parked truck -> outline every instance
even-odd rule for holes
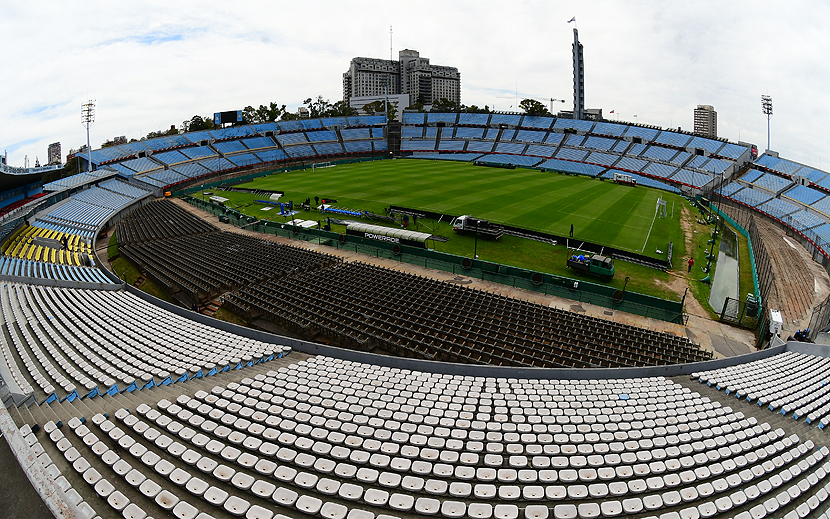
[[[504,233],[502,229],[486,220],[474,218],[470,215],[463,215],[455,218],[452,222],[453,230],[460,234],[474,234],[478,233],[483,239],[498,240]]]
[[[582,255],[574,254],[568,257],[566,266],[581,274],[586,273],[593,275],[605,281],[610,281],[614,275],[615,269],[613,259],[596,254],[590,257]]]

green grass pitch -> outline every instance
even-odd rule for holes
[[[292,200],[296,203],[315,196],[338,199],[336,206],[379,213],[389,204],[457,215],[469,214],[495,222],[567,236],[573,223],[575,239],[606,245],[664,259],[669,240],[683,242],[679,220],[682,197],[660,190],[619,185],[614,182],[521,168],[512,170],[477,166],[464,162],[397,159],[301,170],[264,177],[237,187],[285,191],[284,201]],[[239,205],[245,213],[268,219],[277,216],[276,211],[262,212],[257,204],[249,205],[255,197],[238,193],[222,193],[231,200],[229,205]],[[655,218],[658,196],[667,201],[667,218]]]

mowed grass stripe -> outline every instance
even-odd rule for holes
[[[399,159],[339,165],[331,168],[280,173],[239,186],[286,191],[285,200],[299,201],[316,196],[336,198],[340,206],[377,212],[392,204],[450,214],[470,214],[496,222],[567,236],[571,223],[575,228],[575,236],[579,239],[634,251],[642,247],[652,220],[658,196],[682,203],[682,198],[666,192],[640,187],[633,188],[587,178],[520,168],[513,170],[475,166],[470,163],[408,159]],[[680,239],[679,208],[673,219],[656,221],[645,254],[654,254],[654,248],[665,249],[669,239]]]

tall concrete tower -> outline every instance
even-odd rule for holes
[[[574,88],[574,97],[573,118],[581,121],[584,117],[584,74],[583,47],[578,38],[578,30],[574,28],[573,58]]]

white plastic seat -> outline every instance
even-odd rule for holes
[[[504,504],[499,504],[494,507],[493,511],[493,515],[494,519],[518,519],[519,511],[518,507],[516,505]]]
[[[297,500],[299,496],[297,492],[283,487],[278,487],[272,495],[272,499],[277,503],[286,506],[292,506]]]
[[[225,501],[228,497],[228,493],[221,489],[214,486],[210,486],[203,495],[203,498],[210,503],[216,506],[221,506]]]
[[[578,517],[578,510],[576,505],[570,504],[559,504],[554,506],[553,513],[554,511],[554,519],[574,519]]]
[[[166,490],[161,490],[155,497],[155,502],[162,508],[169,511],[173,509],[179,501],[179,498],[170,492]]]
[[[402,494],[396,493],[391,495],[389,500],[388,505],[392,508],[399,511],[406,511],[411,510],[414,504],[414,497],[407,494]]]
[[[549,508],[545,505],[526,505],[524,515],[526,519],[548,519],[550,513]]]
[[[295,506],[299,511],[309,515],[313,515],[317,514],[320,510],[322,506],[322,502],[320,499],[307,495],[302,495],[296,500]]]

